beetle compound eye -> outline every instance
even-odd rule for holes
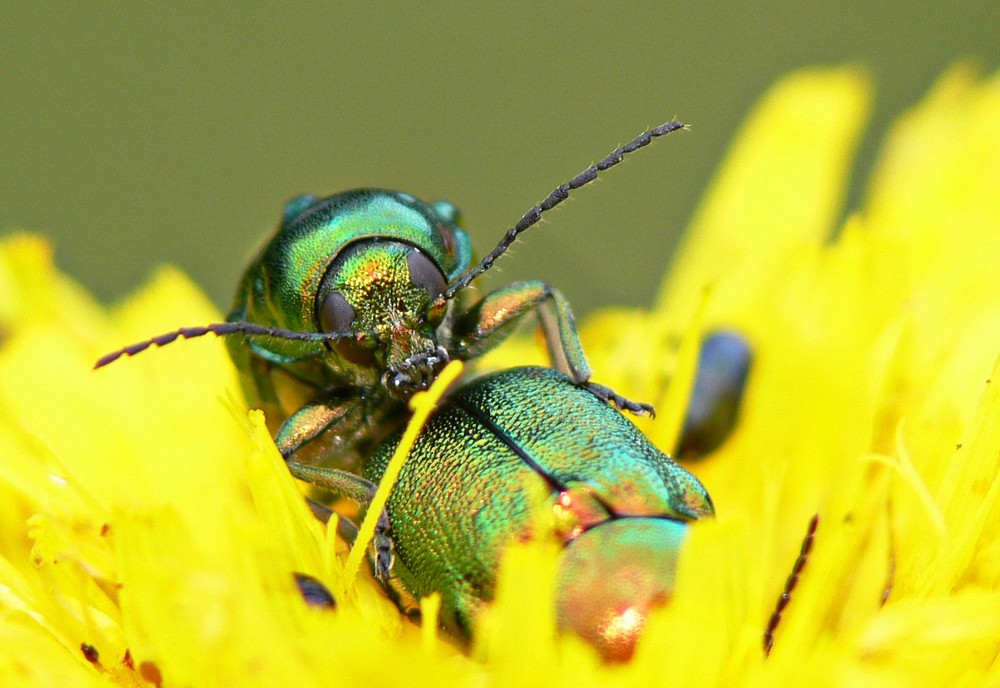
[[[435,301],[444,291],[446,287],[445,277],[435,263],[423,253],[415,249],[407,256],[411,282],[415,285],[421,287],[427,291],[430,301]]]
[[[329,333],[350,333],[354,326],[356,315],[355,310],[340,292],[332,291],[325,298],[320,313],[319,320],[322,331]],[[346,337],[332,343],[333,349],[343,358],[352,363],[368,366],[373,365],[375,360],[372,350],[366,344],[370,342],[370,337],[360,335],[356,338]]]
[[[325,298],[320,313],[320,325],[323,331],[328,333],[341,332],[350,332],[353,328],[356,315],[354,308],[341,293],[335,291],[329,293]]]

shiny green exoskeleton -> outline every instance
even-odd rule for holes
[[[566,298],[543,282],[523,282],[496,290],[475,303],[468,303],[468,285],[494,263],[521,234],[576,190],[654,139],[684,127],[680,122],[670,122],[645,132],[554,190],[508,230],[495,249],[473,266],[471,245],[454,206],[443,201],[425,203],[405,193],[376,189],[360,189],[322,198],[302,196],[287,203],[279,229],[246,270],[227,322],[178,330],[122,349],[100,359],[97,367],[157,345],[208,334],[243,336],[226,340],[251,405],[264,407],[278,447],[296,478],[336,485],[339,491],[360,498],[372,493],[374,486],[357,475],[370,449],[409,416],[405,402],[414,392],[426,388],[451,359],[472,359],[501,342],[527,314],[537,313],[554,366],[601,400],[635,413],[653,412],[649,405],[632,402],[593,382]],[[380,577],[388,576],[389,544],[384,521],[379,535],[384,555],[377,570]],[[322,463],[322,477],[313,467]]]
[[[422,432],[392,490],[387,507],[396,552],[395,579],[414,598],[438,592],[442,595],[441,624],[459,639],[471,638],[479,609],[493,596],[500,557],[508,542],[532,535],[541,485],[565,548],[558,577],[557,612],[559,623],[597,646],[608,659],[625,659],[630,655],[646,613],[671,595],[676,557],[688,522],[714,513],[711,500],[698,480],[654,447],[624,416],[556,371],[543,368],[518,368],[480,378],[451,393]],[[399,439],[389,439],[377,449],[365,468],[365,478],[378,482]]]
[[[359,475],[372,448],[410,416],[405,402],[414,392],[426,388],[451,359],[472,359],[500,343],[527,314],[537,314],[554,365],[598,403],[640,413],[653,411],[648,405],[632,402],[593,382],[566,298],[543,282],[524,282],[501,288],[470,304],[466,287],[497,260],[520,234],[538,222],[541,216],[630,153],[685,125],[671,121],[637,137],[551,192],[509,229],[496,247],[474,266],[469,237],[459,225],[458,209],[446,202],[425,203],[405,193],[366,188],[323,198],[301,196],[287,204],[277,232],[245,271],[227,322],[182,329],[129,346],[102,358],[97,367],[148,348],[207,334],[236,335],[226,340],[251,405],[264,407],[281,453],[295,477],[331,488],[360,502],[372,497],[375,483]],[[389,576],[392,558],[388,516],[382,517],[376,539],[376,575],[383,581]]]

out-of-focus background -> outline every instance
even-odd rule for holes
[[[896,0],[881,3],[569,2],[280,3],[250,10],[237,3],[58,3],[15,1],[0,8],[0,229],[33,229],[54,237],[60,264],[107,301],[122,297],[162,262],[180,265],[225,309],[241,272],[256,246],[274,227],[285,199],[301,193],[324,194],[364,185],[403,189],[427,200],[444,197],[460,206],[480,254],[549,190],[642,130],[675,116],[692,124],[692,130],[660,141],[576,196],[523,238],[485,285],[540,277],[565,290],[579,313],[612,302],[637,305],[651,301],[672,248],[749,106],[782,73],[807,65],[862,64],[875,76],[878,92],[873,123],[863,144],[848,203],[859,204],[877,143],[894,115],[917,99],[956,58],[973,58],[986,70],[997,68],[1000,39],[1000,3],[990,0],[952,4]]]

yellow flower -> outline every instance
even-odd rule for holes
[[[184,277],[166,268],[130,301],[107,312],[53,268],[48,244],[29,235],[7,238],[0,251],[0,684],[53,685],[556,685],[1000,685],[1000,368],[1000,286],[1000,76],[981,82],[969,68],[957,67],[891,132],[861,208],[837,227],[848,170],[870,103],[868,80],[858,69],[805,71],[781,81],[752,115],[690,229],[653,309],[601,311],[580,326],[598,379],[629,397],[657,402],[659,416],[638,423],[665,451],[676,443],[701,333],[722,328],[739,330],[753,346],[754,362],[737,429],[720,450],[692,466],[713,496],[718,518],[694,526],[682,552],[673,601],[651,619],[632,663],[604,666],[583,642],[553,634],[550,552],[540,545],[513,548],[501,571],[497,602],[484,620],[470,657],[403,618],[369,578],[345,576],[346,547],[311,516],[256,412],[248,412],[222,344],[208,340],[171,346],[95,372],[91,366],[102,353],[162,331],[218,320],[219,315]],[[761,638],[814,513],[820,517],[814,543],[765,658]],[[304,606],[292,572],[314,575],[339,599],[336,612]],[[499,366],[530,360],[532,344],[515,342],[483,363]]]

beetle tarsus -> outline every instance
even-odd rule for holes
[[[398,366],[385,371],[381,380],[383,386],[396,398],[407,399],[416,392],[426,390],[451,359],[448,352],[443,346],[439,345],[430,350],[422,351],[407,358]]]
[[[388,513],[384,508],[378,519],[373,540],[373,547],[375,552],[374,575],[377,581],[384,586],[388,586],[394,559],[393,544],[391,536],[391,526]]]
[[[621,411],[627,411],[635,415],[647,415],[651,418],[655,418],[655,410],[653,406],[649,404],[630,400],[616,393],[609,387],[588,381],[583,386],[596,396],[601,399],[611,404]]]

